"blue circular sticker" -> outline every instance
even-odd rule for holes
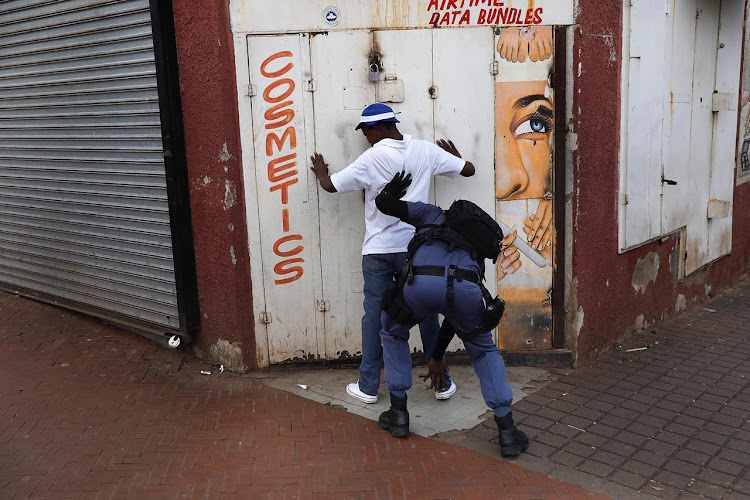
[[[323,19],[326,24],[330,26],[334,26],[338,24],[340,20],[340,12],[336,7],[330,6],[323,10]]]

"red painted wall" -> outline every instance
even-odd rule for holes
[[[618,164],[620,140],[620,88],[623,2],[603,2],[599,0],[579,0],[578,26],[575,30],[573,53],[574,80],[573,119],[572,127],[578,138],[578,148],[573,154],[573,172],[574,176],[572,274],[578,280],[577,300],[584,312],[583,324],[578,337],[579,361],[584,361],[613,346],[615,342],[635,324],[638,316],[643,314],[649,323],[676,315],[675,304],[679,293],[686,296],[689,307],[705,300],[706,284],[714,294],[745,276],[750,266],[750,218],[744,216],[750,208],[750,183],[735,189],[733,211],[733,239],[732,254],[687,277],[685,281],[678,284],[670,268],[670,255],[679,243],[676,235],[662,241],[648,244],[620,255],[618,251]],[[659,255],[660,266],[656,281],[650,284],[644,293],[637,292],[630,282],[638,259],[646,257],[651,251]],[[676,251],[672,266],[676,266]]]
[[[239,364],[244,364],[246,369],[254,367],[256,362],[252,307],[250,270],[240,148],[239,125],[233,45],[229,22],[228,0],[174,0],[173,3],[190,189],[190,194],[202,327],[194,336],[197,353],[214,362],[228,362],[210,349],[220,338],[238,345],[242,359],[234,369],[240,369]]]

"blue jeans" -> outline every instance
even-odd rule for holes
[[[411,285],[407,284],[404,288],[404,297],[409,306],[419,315],[441,313],[445,315],[446,319],[466,330],[474,328],[479,324],[484,308],[481,289],[477,285],[468,281],[454,282],[455,298],[453,308],[448,305],[446,295],[446,277],[417,275]],[[507,380],[504,362],[492,338],[490,331],[478,334],[463,342],[474,369],[480,381],[481,392],[488,406],[500,416],[506,414],[512,403],[513,395]],[[384,312],[382,318],[383,327],[381,332],[384,354],[386,382],[390,391],[405,391],[412,386],[411,359],[408,342],[410,325],[400,324],[388,318]]]
[[[389,254],[374,254],[364,255],[362,261],[364,284],[364,315],[362,319],[362,359],[359,369],[359,387],[362,392],[371,395],[377,395],[380,382],[381,368],[383,361],[380,333],[381,327],[381,301],[385,292],[393,281],[393,275],[404,267],[406,252]],[[419,325],[426,361],[430,358],[436,344],[439,325],[437,314],[430,314]],[[449,387],[451,382],[447,378],[446,382]]]

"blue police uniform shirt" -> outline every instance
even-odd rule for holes
[[[422,244],[413,257],[413,266],[434,265],[448,266],[452,265],[462,269],[474,271],[481,277],[484,272],[484,261],[478,262],[472,258],[468,252],[457,247],[452,251],[448,251],[448,243],[441,240],[436,239],[430,244]],[[439,225],[445,221],[445,215],[443,210],[435,205],[419,202],[407,202],[408,214],[407,223],[414,226],[417,232],[429,229],[426,225]]]

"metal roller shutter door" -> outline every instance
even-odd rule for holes
[[[112,313],[160,329],[179,329],[179,322],[174,267],[150,12],[148,0],[107,1],[103,0],[13,0],[0,3],[0,282],[5,289],[19,289],[43,296],[57,298],[74,306]]]

